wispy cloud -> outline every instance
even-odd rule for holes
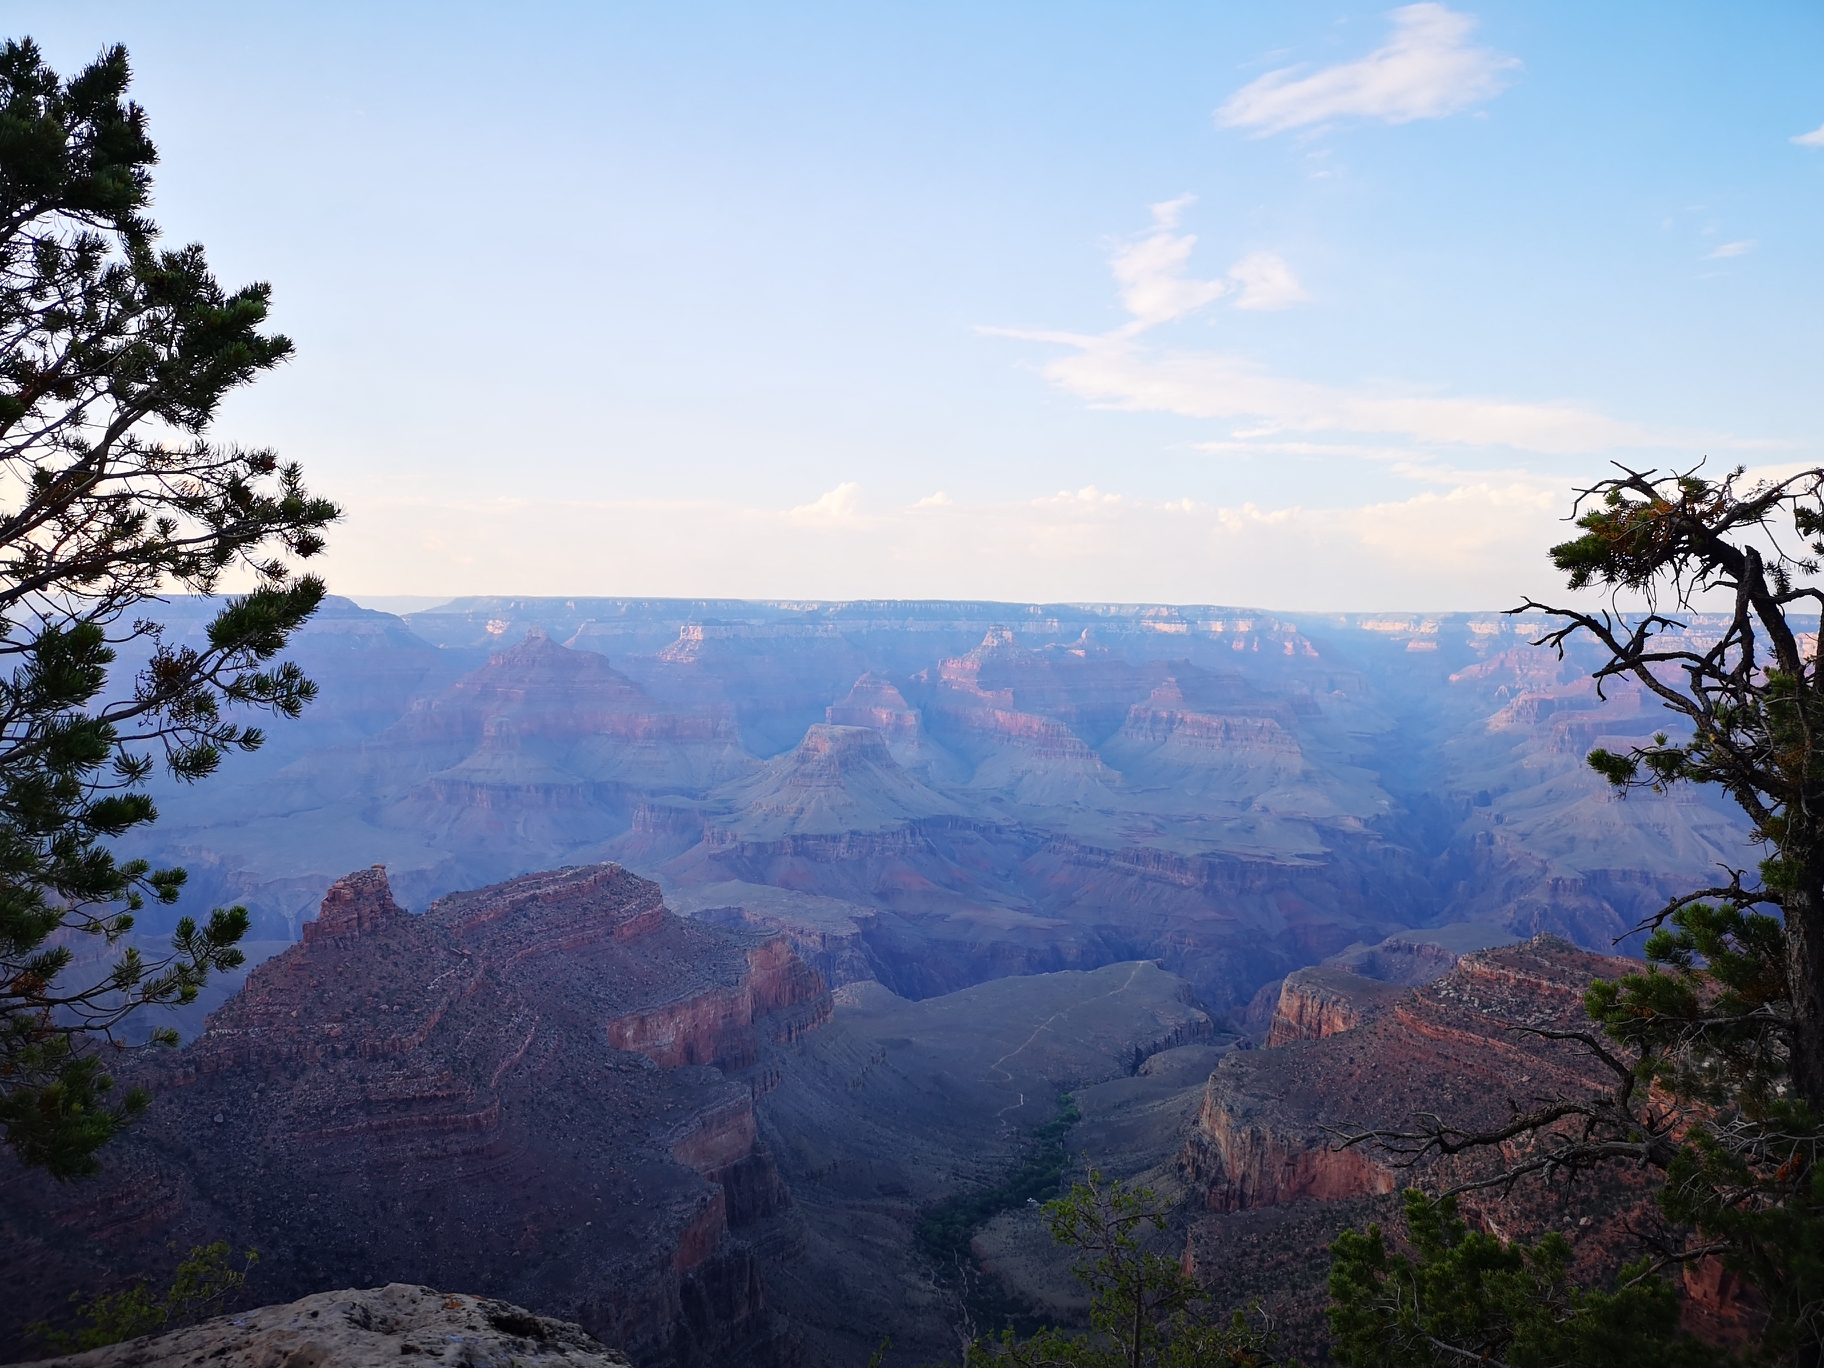
[[[1224,296],[1233,295],[1233,307],[1252,310],[1277,310],[1310,299],[1289,264],[1275,252],[1257,251],[1238,260],[1222,278],[1200,279],[1188,275],[1188,261],[1198,238],[1175,231],[1185,210],[1196,198],[1187,194],[1151,206],[1153,224],[1148,232],[1118,245],[1109,259],[1129,321],[1116,330],[1114,337],[1132,337],[1157,325],[1188,315]]]
[[[1716,247],[1707,254],[1708,259],[1717,259],[1737,257],[1752,251],[1759,245],[1756,239],[1733,241],[1721,244]]]
[[[1801,146],[1812,147],[1824,147],[1824,125],[1820,125],[1820,127],[1809,132],[1793,136],[1790,141]]]
[[[1071,353],[1043,365],[1042,372],[1053,383],[1096,406],[1237,421],[1231,440],[1283,439],[1296,434],[1372,434],[1421,442],[1509,447],[1545,453],[1573,453],[1656,446],[1683,439],[1565,402],[1525,402],[1502,398],[1446,396],[1418,387],[1385,384],[1350,387],[1279,376],[1256,362],[1228,353],[1147,346],[1141,331],[1226,292],[1221,281],[1196,281],[1189,276],[1191,240],[1171,233],[1181,200],[1155,207],[1155,230],[1145,243],[1167,236],[1172,242],[1147,247],[1150,276],[1134,267],[1136,246],[1119,248],[1111,262],[1130,321],[1099,335],[1050,330],[983,328],[982,332],[1065,346]],[[1228,275],[1239,286],[1236,307],[1277,308],[1305,296],[1295,277],[1276,256],[1262,252],[1243,259]]]
[[[1493,97],[1506,87],[1521,64],[1518,59],[1469,42],[1475,19],[1436,3],[1419,3],[1390,11],[1394,33],[1384,45],[1360,58],[1303,74],[1299,65],[1272,71],[1236,91],[1215,113],[1221,126],[1248,129],[1261,136],[1349,117],[1373,119],[1395,124],[1450,115]]]
[[[1288,264],[1275,253],[1262,251],[1249,254],[1234,265],[1227,274],[1240,286],[1240,292],[1233,302],[1235,308],[1255,310],[1279,310],[1310,299]]]
[[[1124,307],[1133,319],[1120,330],[1128,336],[1200,308],[1234,288],[1226,279],[1197,280],[1186,277],[1185,268],[1197,237],[1174,232],[1184,209],[1195,199],[1187,194],[1152,206],[1153,224],[1151,232],[1120,247],[1110,260]]]
[[[1530,403],[1494,398],[1440,396],[1385,386],[1349,388],[1277,376],[1251,361],[1217,352],[1148,352],[1119,337],[1101,337],[1042,368],[1048,379],[1100,407],[1175,413],[1190,417],[1254,420],[1253,434],[1336,432],[1393,434],[1427,442],[1504,445],[1550,454],[1660,445],[1666,438],[1639,424],[1616,420],[1567,403]]]

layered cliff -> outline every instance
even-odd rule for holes
[[[1315,966],[1291,973],[1283,980],[1265,1042],[1269,1049],[1297,1040],[1316,1040],[1350,1030],[1404,996],[1404,987],[1379,982],[1343,967]]]
[[[664,910],[657,887],[607,864],[533,875],[439,900],[419,916],[398,909],[379,868],[339,880],[301,943],[261,965],[193,1043],[138,1073],[156,1099],[145,1119],[114,1147],[101,1186],[60,1191],[17,1180],[6,1187],[8,1328],[50,1312],[64,1287],[105,1282],[113,1269],[160,1267],[166,1243],[222,1238],[261,1250],[257,1291],[273,1298],[330,1285],[408,1281],[475,1288],[578,1323],[641,1363],[773,1363],[787,1355],[790,1335],[766,1305],[755,1261],[739,1232],[788,1200],[755,1133],[753,1099],[764,1052],[828,1019],[830,998],[781,936],[685,921]]]
[[[1428,1115],[1465,1127],[1487,1126],[1549,1098],[1588,1096],[1613,1078],[1577,1045],[1520,1032],[1516,1027],[1588,1028],[1580,1001],[1591,979],[1626,973],[1635,963],[1585,952],[1545,934],[1527,942],[1471,952],[1431,984],[1408,988],[1374,983],[1335,968],[1289,976],[1281,997],[1303,1034],[1273,1048],[1228,1053],[1208,1078],[1200,1110],[1178,1156],[1177,1172],[1194,1207],[1184,1253],[1185,1268],[1231,1305],[1258,1297],[1289,1324],[1293,1346],[1307,1352],[1323,1341],[1324,1249],[1342,1228],[1397,1220],[1398,1191],[1414,1184],[1431,1188],[1490,1172],[1499,1157],[1484,1150],[1436,1160],[1417,1170],[1373,1146],[1343,1146],[1344,1135],[1372,1129],[1408,1129]],[[1534,1239],[1547,1228],[1561,1230],[1572,1243],[1576,1278],[1600,1282],[1640,1249],[1631,1232],[1652,1218],[1650,1183],[1619,1166],[1600,1183],[1572,1185],[1535,1180],[1464,1194],[1461,1207],[1468,1219],[1508,1238]],[[1354,1003],[1339,1007],[1340,989],[1357,993]]]
[[[1521,945],[1474,952],[1432,984],[1411,989],[1382,984],[1339,969],[1304,970],[1287,977],[1269,1041],[1279,1048],[1231,1053],[1210,1077],[1196,1131],[1186,1140],[1180,1168],[1210,1210],[1237,1210],[1311,1197],[1327,1199],[1390,1192],[1396,1180],[1391,1163],[1371,1150],[1336,1148],[1337,1129],[1401,1128],[1418,1113],[1448,1114],[1461,1125],[1475,1125],[1504,1115],[1508,1100],[1587,1092],[1600,1081],[1587,1055],[1566,1044],[1516,1032],[1514,1024],[1568,1026],[1583,1022],[1581,995],[1593,976],[1618,976],[1631,962],[1585,953],[1554,937],[1542,936]]]

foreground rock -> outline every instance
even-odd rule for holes
[[[0,1168],[0,1352],[21,1353],[24,1323],[67,1315],[67,1291],[112,1289],[132,1274],[159,1280],[182,1250],[218,1239],[259,1251],[258,1291],[279,1298],[352,1281],[478,1287],[580,1324],[639,1363],[767,1365],[790,1359],[789,1332],[764,1299],[757,1260],[740,1232],[790,1201],[765,1149],[757,1143],[753,1100],[768,1051],[827,1020],[832,1005],[820,979],[779,935],[684,920],[665,910],[657,887],[610,864],[533,875],[439,900],[419,916],[398,909],[378,868],[339,880],[301,942],[260,966],[189,1047],[154,1057],[134,1076],[155,1098],[144,1118],[113,1144],[99,1180],[60,1187]]]
[[[471,1368],[515,1368],[519,1365],[547,1365],[551,1368],[628,1368],[628,1359],[602,1345],[576,1324],[545,1317],[506,1303],[395,1282],[382,1288],[325,1292],[293,1302],[219,1317],[182,1329],[42,1362],[29,1368],[177,1368],[203,1361],[224,1368],[377,1368],[420,1355]]]

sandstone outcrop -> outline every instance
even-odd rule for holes
[[[1177,1171],[1200,1215],[1191,1219],[1184,1256],[1186,1268],[1231,1304],[1258,1296],[1294,1326],[1293,1345],[1307,1351],[1321,1339],[1324,1261],[1315,1257],[1344,1226],[1397,1220],[1398,1190],[1410,1185],[1435,1186],[1486,1171],[1496,1158],[1483,1151],[1436,1161],[1417,1171],[1372,1146],[1342,1148],[1340,1135],[1373,1128],[1404,1129],[1426,1114],[1466,1127],[1498,1124],[1511,1110],[1555,1097],[1589,1095],[1612,1077],[1580,1047],[1519,1032],[1514,1026],[1585,1027],[1581,996],[1591,979],[1626,973],[1636,962],[1587,953],[1543,934],[1527,942],[1471,952],[1429,985],[1407,988],[1356,979],[1382,995],[1354,1027],[1224,1056],[1209,1078],[1197,1120],[1179,1155]],[[1508,1193],[1495,1188],[1463,1196],[1463,1213],[1509,1238],[1530,1239],[1552,1227],[1572,1241],[1577,1278],[1601,1280],[1639,1249],[1629,1233],[1652,1209],[1648,1183],[1618,1166],[1602,1182],[1569,1186],[1527,1180]],[[1302,980],[1350,987],[1346,970],[1289,975],[1288,992]]]
[[[395,903],[382,865],[374,865],[368,870],[347,875],[332,885],[323,898],[316,918],[303,925],[303,939],[352,936],[375,931],[408,914]]]
[[[1372,1149],[1337,1150],[1335,1128],[1401,1127],[1418,1113],[1448,1114],[1468,1126],[1503,1116],[1507,1101],[1586,1092],[1599,1081],[1587,1055],[1565,1044],[1514,1032],[1512,1025],[1565,1025],[1582,1022],[1581,993],[1593,976],[1617,977],[1631,962],[1589,954],[1548,935],[1523,944],[1464,955],[1452,971],[1427,986],[1409,989],[1374,982],[1340,969],[1305,970],[1288,977],[1281,999],[1289,1013],[1275,1016],[1276,1048],[1230,1054],[1210,1078],[1197,1130],[1187,1139],[1180,1167],[1209,1210],[1238,1210],[1312,1197],[1328,1200],[1393,1191],[1397,1178],[1390,1161]]]
[[[764,1055],[829,1018],[830,995],[779,934],[686,921],[665,910],[657,887],[609,864],[539,874],[440,899],[418,916],[397,909],[380,869],[360,871],[333,886],[304,941],[261,965],[188,1047],[150,1060],[135,1076],[156,1098],[145,1118],[111,1148],[108,1171],[98,1184],[64,1189],[12,1181],[0,1210],[9,1231],[0,1267],[10,1345],[26,1319],[59,1314],[62,1289],[106,1284],[119,1268],[155,1272],[172,1258],[165,1248],[221,1238],[261,1251],[254,1290],[284,1296],[352,1280],[475,1287],[577,1323],[641,1363],[772,1363],[789,1355],[789,1332],[765,1303],[755,1259],[740,1232],[790,1201],[756,1132],[752,1099],[765,1082]]]
[[[1406,994],[1403,986],[1382,983],[1345,968],[1321,965],[1295,971],[1283,980],[1265,1043],[1269,1049],[1297,1040],[1318,1040],[1358,1026]]]
[[[186,1328],[40,1362],[28,1368],[187,1368],[203,1362],[219,1368],[388,1368],[416,1357],[476,1368],[630,1368],[626,1357],[605,1347],[576,1324],[553,1319],[504,1302],[405,1284],[391,1284],[379,1288],[318,1293],[294,1302],[223,1315]]]

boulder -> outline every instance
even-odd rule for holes
[[[45,1361],[31,1368],[172,1368],[206,1361],[214,1368],[365,1368],[399,1364],[420,1356],[470,1368],[507,1368],[518,1365],[547,1365],[551,1368],[628,1368],[628,1359],[594,1339],[574,1323],[541,1316],[508,1303],[395,1282],[379,1288],[318,1293],[293,1302],[218,1317],[184,1328]]]

